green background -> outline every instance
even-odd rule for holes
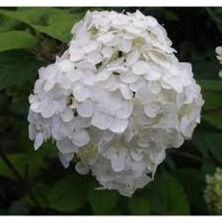
[[[27,137],[27,130],[28,96],[32,91],[33,85],[38,75],[38,69],[42,66],[52,63],[57,55],[61,55],[67,47],[70,37],[70,30],[74,23],[82,18],[88,9],[84,8],[0,8],[0,15],[0,214],[5,215],[33,214],[62,215],[198,215],[210,214],[206,207],[203,196],[203,191],[205,187],[205,175],[214,173],[216,167],[221,167],[222,163],[222,80],[218,78],[218,73],[222,67],[216,59],[215,47],[222,44],[222,8],[107,8],[110,10],[133,12],[138,9],[146,15],[153,15],[166,28],[169,36],[173,43],[173,47],[178,51],[177,55],[180,61],[192,63],[195,78],[201,86],[205,104],[203,108],[201,123],[196,129],[192,140],[187,142],[179,149],[171,149],[167,151],[167,158],[158,168],[154,181],[143,189],[138,191],[130,198],[123,197],[114,191],[99,191],[94,189],[99,185],[91,175],[81,176],[75,172],[74,163],[66,170],[60,165],[56,148],[49,142],[36,152],[33,149],[33,145]],[[106,8],[90,8],[90,10],[102,10]]]

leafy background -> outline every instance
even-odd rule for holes
[[[50,142],[45,144],[38,152],[33,152],[33,146],[27,137],[27,128],[28,96],[31,92],[40,67],[54,61],[56,54],[60,55],[66,48],[70,37],[70,30],[74,23],[83,17],[84,13],[88,10],[104,10],[104,8],[0,8],[0,15],[0,214],[5,215],[47,214],[66,215],[205,215],[209,214],[206,207],[203,196],[203,191],[205,187],[205,175],[214,173],[216,167],[222,167],[222,149],[221,145],[222,133],[222,80],[218,78],[218,73],[221,68],[215,57],[215,47],[222,44],[222,8],[139,8],[144,14],[155,16],[160,23],[164,25],[177,50],[180,61],[192,62],[195,78],[201,86],[205,103],[202,113],[202,121],[195,131],[192,141],[188,141],[179,149],[168,150],[166,159],[158,168],[154,181],[143,189],[137,191],[132,198],[121,197],[116,191],[98,191],[94,189],[99,185],[92,176],[79,176],[74,169],[74,162],[66,171],[59,162],[56,149]],[[107,8],[110,10],[134,12],[137,8]]]

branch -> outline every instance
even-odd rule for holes
[[[170,150],[167,152],[174,154],[175,154],[179,156],[183,156],[194,160],[202,163],[205,162],[205,159],[202,158],[198,156],[188,153],[183,152],[179,152],[175,150]]]

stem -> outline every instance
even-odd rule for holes
[[[1,148],[0,149],[0,155],[2,159],[14,175],[17,180],[23,184],[24,184],[27,190],[29,196],[32,201],[36,206],[40,206],[39,202],[38,201],[32,192],[30,188],[28,183],[24,180],[20,174],[16,169],[11,162],[7,157]]]
[[[179,156],[183,156],[194,160],[203,163],[201,162],[205,162],[206,161],[202,158],[198,156],[188,153],[175,151],[176,150],[170,150],[169,153],[175,154]]]
[[[7,157],[3,151],[2,150],[1,148],[0,151],[0,155],[3,160],[7,166],[18,180],[18,181],[23,182],[23,179],[19,173],[15,168],[11,162]]]

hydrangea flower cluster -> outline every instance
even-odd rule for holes
[[[222,46],[218,46],[215,51],[216,51],[217,55],[218,56],[216,56],[220,63],[221,65],[222,63]],[[219,73],[219,77],[222,78],[222,69]]]
[[[56,62],[39,70],[39,78],[35,84],[33,94],[29,96],[30,108],[28,118],[30,139],[34,141],[34,146],[36,150],[41,146],[43,142],[51,138],[56,142],[60,159],[64,167],[68,167],[74,155],[79,160],[75,168],[81,174],[87,174],[90,170],[104,189],[111,189],[118,190],[121,195],[131,196],[137,188],[142,188],[152,180],[157,167],[165,159],[165,152],[167,148],[177,148],[181,146],[185,139],[190,139],[194,129],[200,121],[200,113],[203,102],[199,87],[193,78],[192,69],[190,63],[180,63],[174,54],[175,50],[171,46],[171,42],[165,30],[154,17],[143,15],[139,10],[134,13],[121,14],[113,11],[94,12],[87,12],[83,20],[75,24],[71,32],[73,35],[68,48],[61,57],[56,57]]]
[[[222,215],[222,169],[218,167],[214,175],[212,176],[207,175],[206,177],[206,181],[207,185],[204,193],[204,197],[209,211],[210,213],[215,214]]]

